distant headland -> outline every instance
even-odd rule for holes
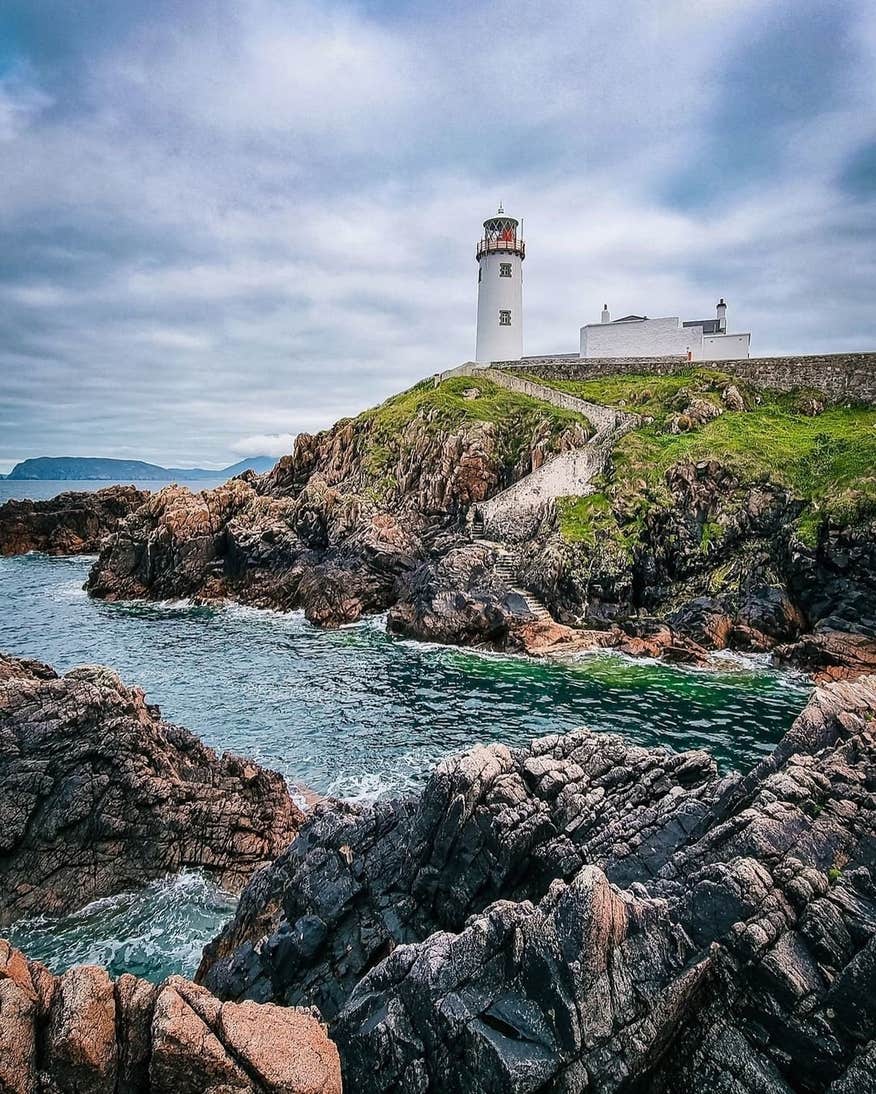
[[[267,455],[246,458],[230,466],[219,469],[189,468],[168,468],[142,461],[107,458],[67,457],[43,457],[28,459],[16,464],[10,473],[0,479],[21,480],[102,480],[119,482],[127,479],[169,481],[177,479],[200,479],[229,478],[248,470],[263,473],[271,469],[276,461]]]

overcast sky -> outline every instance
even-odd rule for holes
[[[876,6],[867,0],[571,0],[319,3],[267,0],[5,0],[0,5],[0,473],[22,458],[47,454],[134,457],[175,465],[222,466],[243,454],[282,453],[296,432],[324,427],[474,353],[477,269],[473,254],[481,222],[498,204],[525,221],[525,353],[574,351],[581,323],[597,320],[603,303],[620,313],[712,317],[718,295],[727,297],[729,329],[752,331],[752,354],[876,349]]]

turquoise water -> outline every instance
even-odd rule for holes
[[[769,751],[803,707],[809,690],[801,681],[752,662],[734,662],[719,670],[691,670],[599,653],[563,665],[408,642],[388,637],[380,619],[329,632],[314,628],[298,613],[284,615],[232,606],[218,609],[179,604],[110,605],[90,600],[81,589],[91,561],[32,555],[0,560],[0,650],[45,660],[61,671],[89,661],[111,665],[126,681],[140,685],[168,719],[188,726],[215,748],[232,750],[279,770],[292,782],[356,800],[415,789],[441,757],[480,742],[527,743],[532,737],[584,725],[619,732],[642,744],[708,748],[724,768],[745,769]],[[228,900],[204,883],[183,879],[121,900],[114,898],[54,924],[19,925],[16,937],[27,940],[27,951],[60,968],[81,952],[116,955],[109,959],[115,972],[127,967],[156,976],[191,967],[180,955],[199,948],[228,914]],[[148,909],[153,931],[141,937],[139,917]],[[139,939],[138,948],[126,951],[123,944]]]

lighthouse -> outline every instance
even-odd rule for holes
[[[483,222],[483,235],[477,246],[476,256],[478,264],[478,298],[476,362],[486,365],[493,361],[518,360],[522,355],[522,263],[525,256],[525,244],[520,234],[518,220],[505,214],[501,204],[497,214]]]

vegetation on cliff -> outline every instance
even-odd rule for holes
[[[685,462],[718,461],[744,483],[772,482],[788,488],[803,504],[797,530],[803,541],[813,545],[824,522],[853,523],[876,516],[876,409],[864,406],[822,406],[818,393],[803,391],[781,394],[757,390],[717,371],[693,369],[671,376],[621,375],[585,381],[542,381],[593,402],[630,408],[641,416],[641,425],[620,439],[613,454],[613,472],[603,494],[584,500],[571,499],[560,506],[561,530],[570,541],[591,542],[608,530],[625,542],[635,539],[645,509],[669,501],[664,480],[669,469]],[[715,416],[699,424],[689,410],[699,403],[714,407]],[[620,528],[609,512],[609,496],[621,513]],[[704,534],[704,548],[711,538]]]
[[[440,435],[481,427],[491,437],[496,456],[507,472],[511,472],[538,447],[549,453],[564,447],[563,439],[572,431],[578,439],[592,433],[590,423],[581,415],[528,396],[508,391],[483,377],[450,377],[438,384],[429,378],[359,415],[350,423],[364,434],[363,466],[379,479],[405,460],[422,435],[433,441]]]

